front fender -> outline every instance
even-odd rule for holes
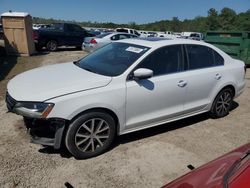
[[[119,130],[122,131],[125,126],[125,106],[126,102],[125,95],[125,89],[118,88],[111,91],[108,90],[108,86],[103,88],[95,89],[87,91],[72,94],[52,99],[48,101],[46,101],[56,104],[50,113],[47,118],[62,118],[68,120],[72,120],[76,116],[81,113],[87,110],[90,110],[94,108],[102,108],[107,109],[115,113],[118,119],[120,125]],[[97,92],[95,91],[100,90]]]

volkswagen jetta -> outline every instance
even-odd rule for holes
[[[101,154],[109,148],[113,141],[115,136],[124,134],[207,112],[214,118],[220,118],[226,116],[229,112],[234,98],[239,96],[244,90],[245,65],[242,61],[234,59],[214,46],[203,42],[181,39],[172,40],[150,38],[152,39],[127,39],[104,46],[93,53],[77,61],[38,68],[23,73],[13,78],[8,84],[6,98],[8,110],[17,114],[22,115],[34,143],[52,146],[58,150],[64,143],[68,150],[77,158],[88,158]]]

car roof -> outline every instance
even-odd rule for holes
[[[134,34],[123,32],[113,32],[113,34],[121,34],[134,35]]]
[[[178,44],[196,44],[208,46],[213,46],[209,44],[204,42],[205,41],[199,41],[188,39],[174,39],[162,38],[158,38],[152,37],[154,38],[141,38],[125,39],[117,41],[118,42],[127,43],[144,46],[152,48],[157,48],[162,46]]]
[[[124,32],[108,32],[108,34],[104,37],[107,37],[111,35],[122,34],[133,36],[137,36],[136,35]]]
[[[190,44],[206,46],[211,48],[215,50],[221,55],[225,58],[231,58],[230,56],[223,51],[217,47],[211,44],[207,43],[203,41],[200,41],[189,39],[176,38],[172,39],[164,38],[165,39],[160,38],[159,40],[150,40],[147,38],[143,38],[138,37],[140,38],[125,39],[117,41],[114,42],[126,43],[130,44],[139,45],[150,48],[155,49],[166,46],[170,45],[183,44]]]
[[[130,30],[134,30],[136,29],[126,28],[116,28],[116,30],[123,29]]]

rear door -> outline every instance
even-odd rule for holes
[[[185,113],[188,113],[202,110],[208,106],[212,101],[214,96],[222,82],[223,78],[224,60],[217,52],[210,48],[202,45],[191,45],[187,44],[186,47],[187,60],[186,73],[184,79],[187,84],[187,94],[185,98],[185,102],[184,107]]]

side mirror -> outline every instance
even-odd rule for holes
[[[133,75],[134,79],[138,79],[138,80],[151,78],[153,75],[153,71],[149,69],[145,68],[140,68],[136,70],[133,72]]]

